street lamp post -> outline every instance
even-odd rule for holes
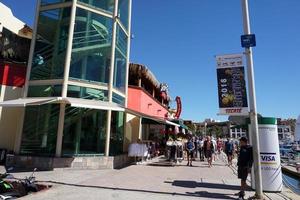
[[[259,140],[258,133],[258,122],[257,118],[256,99],[255,87],[254,74],[253,64],[252,49],[251,47],[247,47],[245,48],[245,52],[247,63],[248,80],[249,96],[249,101],[250,113],[251,129],[252,131],[251,136],[253,148],[254,169],[255,177],[255,182],[256,198],[259,199],[263,199],[262,181],[261,177],[261,173],[260,154]],[[248,0],[241,0],[242,4],[243,22],[244,34],[246,35],[251,35],[249,17]]]

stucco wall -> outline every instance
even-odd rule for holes
[[[126,131],[124,141],[124,152],[128,152],[128,148],[130,143],[135,142],[137,141],[139,134],[139,122],[140,118],[130,114],[126,114]]]
[[[164,118],[166,113],[168,112],[166,108],[164,107],[150,95],[147,93],[142,89],[141,88],[129,87],[128,90],[128,108],[138,112],[143,113],[147,115],[156,117],[160,118]]]
[[[24,110],[24,108],[4,108],[0,107],[0,148],[4,148],[9,150],[13,150],[15,141],[16,134],[19,129],[21,125],[20,122],[22,114]],[[9,86],[1,85],[1,92],[0,101],[2,101],[20,98],[22,93],[22,88]]]

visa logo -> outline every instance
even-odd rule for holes
[[[264,161],[276,161],[275,158],[275,156],[265,155],[261,155],[261,160]]]

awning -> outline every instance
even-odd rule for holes
[[[41,98],[39,97],[37,98],[21,98],[13,100],[11,100],[0,102],[0,106],[5,107],[22,107],[34,105],[41,105],[57,101],[60,100],[56,97],[45,97]]]
[[[125,109],[119,105],[115,103],[111,103],[98,100],[93,100],[76,98],[72,98],[66,97],[67,98],[57,97],[45,97],[39,98],[41,97],[37,98],[23,98],[1,102],[0,101],[0,106],[5,107],[19,107],[32,106],[36,106],[50,103],[54,103],[65,102],[66,104],[70,104],[70,106],[75,107],[94,109],[109,110],[125,112]]]
[[[175,126],[180,127],[180,125],[167,120],[164,121],[167,123],[167,124]]]
[[[147,115],[144,114],[133,110],[127,108],[126,111],[128,113],[142,118],[154,121],[160,124],[171,125],[175,126],[180,127],[180,125],[172,122],[165,119],[151,116]]]
[[[63,101],[73,107],[77,107],[93,109],[108,110],[124,112],[125,110],[125,108],[124,108],[119,105],[115,103],[111,103],[103,101],[98,100],[94,100],[75,98],[63,98]]]

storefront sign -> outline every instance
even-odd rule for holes
[[[248,115],[248,111],[247,96],[245,81],[245,75],[243,63],[243,54],[233,54],[235,55],[230,55],[216,56],[217,64],[217,71],[218,89],[220,114],[229,115]]]
[[[177,110],[175,116],[175,118],[179,119],[178,118],[180,117],[182,109],[181,99],[178,95],[175,100],[176,100],[177,106]]]

